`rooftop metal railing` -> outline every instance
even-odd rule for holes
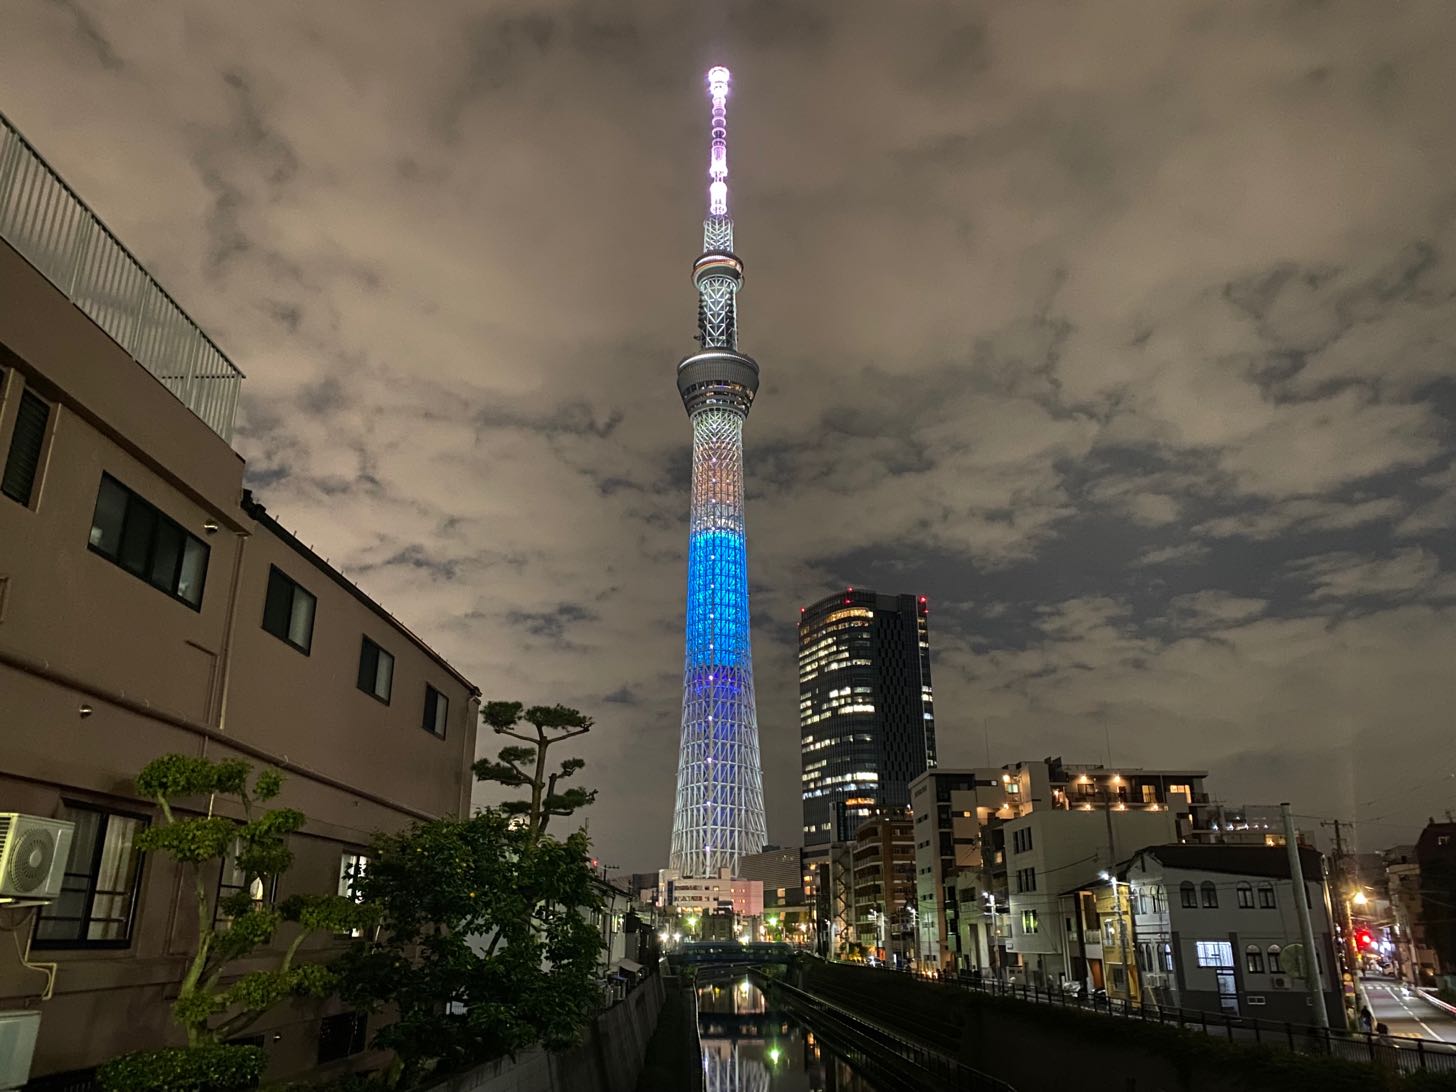
[[[0,113],[0,235],[127,352],[224,440],[231,442],[235,412],[243,373],[234,365],[4,116]]]

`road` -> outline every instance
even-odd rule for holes
[[[1415,1037],[1456,1044],[1456,1018],[1446,1013],[1416,995],[1394,980],[1367,976],[1364,981],[1376,1022],[1388,1024],[1391,1035]]]

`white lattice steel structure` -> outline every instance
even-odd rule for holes
[[[744,270],[733,250],[733,225],[727,205],[726,103],[729,72],[716,67],[707,74],[712,111],[709,175],[709,210],[704,225],[704,251],[693,267],[699,298],[699,352],[679,363],[677,382],[694,431],[682,727],[670,866],[684,877],[712,877],[725,868],[736,872],[740,857],[761,851],[766,839],[750,637],[744,508],[742,429],[758,386],[758,364],[737,350],[737,294]]]

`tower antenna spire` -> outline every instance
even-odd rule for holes
[[[716,66],[708,71],[709,92],[711,101],[711,129],[709,171],[709,216],[727,216],[727,178],[728,174],[726,105],[729,87],[730,73],[726,67]]]

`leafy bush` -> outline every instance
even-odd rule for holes
[[[266,1053],[259,1047],[219,1044],[188,1048],[168,1048],[136,1052],[120,1056],[102,1065],[98,1071],[98,1080],[104,1092],[237,1092],[257,1088],[266,1063]]]

